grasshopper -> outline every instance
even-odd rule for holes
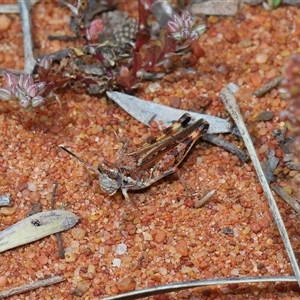
[[[91,165],[61,145],[60,147],[85,165],[96,174],[97,174],[101,190],[111,196],[121,189],[122,193],[127,201],[129,198],[127,191],[132,190],[139,190],[150,186],[165,177],[176,172],[178,166],[182,161],[195,143],[209,128],[209,123],[202,119],[190,124],[191,116],[186,112],[179,120],[157,134],[149,137],[134,151],[128,151],[126,143],[121,150],[114,163],[104,160],[100,162],[98,168],[95,168]]]

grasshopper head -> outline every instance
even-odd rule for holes
[[[89,168],[91,170],[97,174],[99,179],[99,184],[102,191],[110,195],[112,195],[116,193],[118,189],[122,186],[122,175],[118,168],[113,164],[105,160],[101,161],[97,169],[73,153],[63,146],[60,146],[61,150],[62,149],[74,157]]]
[[[118,168],[113,164],[109,162],[104,160],[99,164],[98,168],[99,174],[97,171],[99,178],[99,184],[102,191],[110,195],[111,195],[115,194],[122,184],[122,176]]]

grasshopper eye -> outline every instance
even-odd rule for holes
[[[102,175],[106,175],[111,178],[116,179],[119,175],[119,171],[115,166],[115,165],[105,160],[101,162],[100,163],[98,166],[98,170]]]

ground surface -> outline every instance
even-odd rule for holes
[[[64,207],[80,216],[81,222],[73,229],[62,234],[68,258],[59,260],[55,236],[2,253],[0,260],[0,291],[51,275],[60,275],[66,277],[66,282],[14,297],[10,299],[74,299],[73,291],[83,291],[83,299],[96,299],[126,291],[132,286],[138,288],[180,281],[218,277],[292,275],[292,269],[251,162],[242,165],[236,157],[220,148],[199,141],[180,167],[181,173],[187,185],[201,196],[216,188],[216,194],[199,210],[192,207],[196,199],[189,196],[175,176],[167,178],[147,189],[130,195],[132,202],[125,202],[120,192],[109,198],[100,189],[96,179],[92,178],[89,186],[85,187],[86,173],[84,166],[56,147],[62,144],[96,167],[101,156],[113,161],[122,144],[116,138],[115,131],[121,139],[129,137],[134,145],[152,133],[106,98],[97,98],[66,91],[61,96],[63,114],[55,103],[30,114],[12,103],[0,102],[0,194],[9,193],[14,204],[12,209],[0,211],[0,230],[24,218],[34,202],[39,201],[44,210],[49,210],[53,183],[59,183],[56,199],[56,207]],[[282,161],[282,151],[270,133],[279,125],[278,113],[287,106],[280,98],[276,89],[259,99],[252,96],[254,90],[279,74],[286,58],[293,52],[299,52],[300,10],[290,6],[280,7],[271,13],[260,7],[244,6],[236,16],[229,18],[208,17],[208,29],[199,42],[205,54],[195,61],[196,74],[188,74],[181,68],[160,81],[160,89],[150,93],[146,82],[135,94],[146,99],[188,110],[199,110],[208,103],[206,114],[221,115],[226,112],[218,96],[219,90],[231,81],[240,86],[238,100],[250,132],[256,139],[255,145],[261,160],[265,162],[268,149],[273,149]],[[299,299],[298,289],[296,284],[256,284],[222,288],[191,290],[154,299]],[[37,4],[32,13],[34,28],[34,44],[38,53],[50,53],[66,47],[64,43],[45,40],[47,34],[70,34],[68,26],[70,12],[53,4]],[[19,69],[23,67],[22,35],[19,15],[8,15],[12,22],[6,32],[0,32],[0,67]],[[299,257],[300,242],[299,235],[300,225],[297,213],[280,199],[276,198],[283,219],[287,228],[295,253]],[[270,121],[257,121],[257,115],[268,110],[275,114]],[[297,174],[293,171],[278,183],[291,192],[289,178]],[[117,245],[126,244],[127,252],[120,254],[116,253]],[[228,135],[227,139],[243,149],[243,143]],[[121,266],[116,266],[116,259],[121,259]]]

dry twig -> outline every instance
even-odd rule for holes
[[[280,75],[276,77],[275,78],[265,85],[259,88],[253,92],[253,95],[257,97],[260,97],[264,95],[268,92],[274,88],[281,82],[283,78],[282,75]]]
[[[249,158],[247,154],[233,145],[225,140],[213,135],[206,134],[201,137],[202,141],[203,140],[213,144],[226,150],[229,152],[230,152],[237,156],[241,161],[246,162]]]
[[[300,206],[298,202],[289,195],[281,188],[277,185],[273,184],[275,185],[271,185],[272,190],[276,192],[276,194],[277,194],[287,203],[296,211],[299,213],[300,213]]]
[[[199,280],[184,282],[175,283],[153,287],[145,289],[137,290],[128,293],[117,295],[102,299],[103,300],[132,300],[144,298],[151,296],[173,292],[177,292],[181,290],[196,288],[215,285],[238,284],[245,283],[251,283],[274,282],[297,282],[296,278],[293,276],[276,276],[272,277],[257,277],[235,278],[227,278],[213,279]]]
[[[205,195],[205,196],[198,200],[195,204],[195,208],[199,208],[203,206],[215,193],[217,191],[215,190],[216,189],[212,190]]]
[[[37,289],[41,287],[44,287],[49,286],[54,284],[59,283],[65,280],[65,278],[59,276],[55,276],[46,279],[40,280],[30,283],[15,287],[6,291],[0,292],[0,299],[4,299],[11,296],[23,293]]]
[[[20,14],[22,22],[23,40],[24,48],[24,58],[25,56],[24,72],[30,74],[33,70],[36,64],[36,60],[34,59],[32,45],[31,23],[29,10],[29,6],[30,4],[26,1],[22,0],[18,0],[20,12]]]
[[[54,234],[57,239],[58,249],[59,258],[63,259],[65,258],[65,254],[63,244],[61,232],[58,232]],[[53,210],[55,209],[54,202],[56,193],[58,186],[57,182],[56,184],[55,182],[54,186],[51,199],[51,210]]]
[[[274,218],[275,223],[276,223],[284,244],[296,277],[299,285],[300,285],[300,270],[293,250],[287,233],[276,203],[267,180],[264,173],[259,160],[256,153],[255,149],[249,134],[243,119],[239,108],[234,95],[229,88],[225,87],[220,92],[220,97],[224,105],[234,120],[236,124],[239,129],[255,169],[267,199]]]

